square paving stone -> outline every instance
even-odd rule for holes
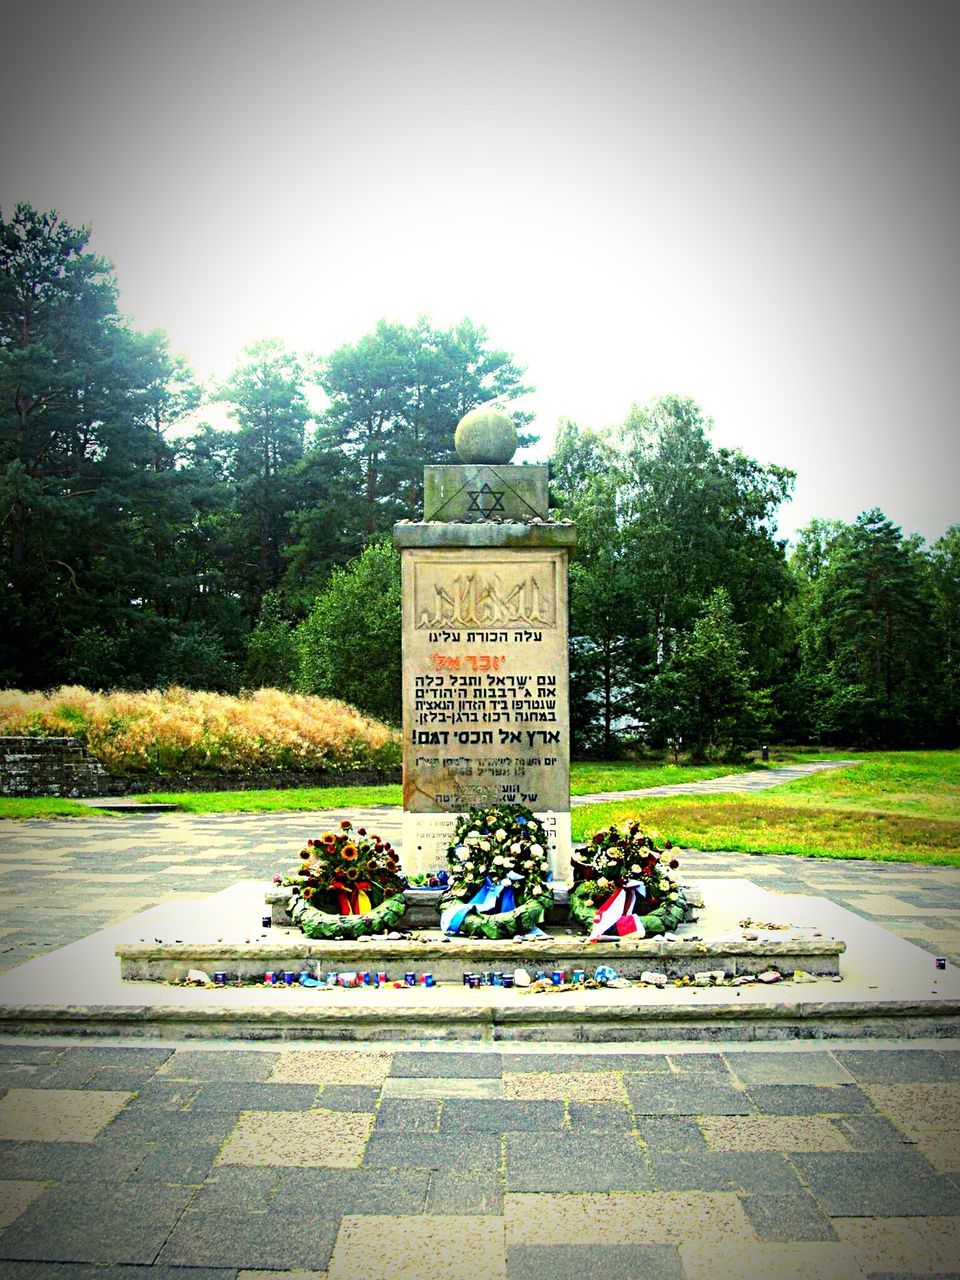
[[[405,1217],[385,1215],[381,1216],[347,1216],[343,1219],[328,1270],[329,1280],[394,1280],[398,1276],[410,1280],[506,1280],[506,1263],[502,1220],[486,1215],[426,1215]]]
[[[209,1110],[201,1113],[169,1112],[159,1108],[143,1108],[138,1110],[127,1106],[104,1132],[104,1137],[114,1140],[139,1140],[143,1142],[164,1144],[207,1145],[222,1142],[235,1127],[239,1116],[234,1112],[220,1112]]]
[[[54,1047],[50,1048],[18,1043],[0,1045],[0,1063],[27,1063],[37,1065],[50,1063],[60,1054],[64,1052],[62,1048]]]
[[[328,1110],[360,1111],[371,1112],[375,1109],[381,1093],[380,1089],[373,1085],[354,1085],[328,1084],[323,1086],[317,1100],[317,1105]]]
[[[504,1053],[503,1058],[503,1070],[505,1077],[513,1072],[552,1073],[575,1073],[580,1074],[591,1071],[620,1071],[645,1075],[653,1073],[670,1074],[670,1064],[666,1055],[655,1053],[611,1054],[589,1053]]]
[[[196,1081],[172,1080],[156,1076],[137,1089],[135,1096],[128,1105],[128,1111],[134,1111],[151,1107],[171,1112],[186,1111],[205,1085]]]
[[[131,1176],[143,1160],[148,1148],[142,1141],[115,1143],[101,1141],[91,1143],[68,1143],[26,1142],[18,1144],[4,1144],[0,1156],[2,1170],[7,1177],[61,1182],[122,1181]]]
[[[841,1242],[755,1243],[687,1241],[678,1247],[685,1280],[743,1280],[747,1277],[769,1280],[854,1280],[862,1280],[863,1274],[851,1249]]]
[[[846,1115],[833,1118],[831,1122],[846,1138],[852,1150],[857,1151],[881,1150],[890,1152],[898,1147],[911,1145],[911,1140],[887,1118],[879,1115]]]
[[[669,1153],[650,1151],[649,1157],[655,1183],[663,1191],[730,1191],[752,1193],[799,1194],[802,1189],[796,1173],[782,1154],[774,1152],[689,1152]]]
[[[211,1266],[251,1269],[266,1268],[273,1270],[298,1269],[322,1270],[329,1261],[339,1222],[321,1216],[286,1213],[272,1209],[269,1213],[247,1211],[208,1213],[188,1212],[180,1219],[160,1253],[158,1262],[182,1267]]]
[[[559,1130],[564,1120],[564,1104],[559,1101],[525,1101],[494,1099],[451,1099],[443,1102],[440,1118],[440,1132],[460,1132],[477,1130],[496,1133],[530,1130],[534,1131]]]
[[[268,1111],[244,1111],[218,1156],[218,1164],[324,1167],[355,1167],[360,1164],[373,1123],[372,1115],[365,1113],[329,1112],[316,1109],[301,1112]]]
[[[956,1050],[944,1050],[937,1053],[941,1059],[948,1074],[948,1079],[960,1079],[960,1051]]]
[[[355,1050],[305,1050],[285,1052],[278,1056],[268,1077],[271,1083],[301,1083],[381,1086],[389,1074],[393,1055],[384,1052]]]
[[[825,1052],[732,1052],[725,1055],[727,1063],[744,1085],[835,1085],[851,1083],[851,1076],[832,1054]]]
[[[755,1194],[741,1196],[741,1202],[760,1239],[768,1241],[809,1241],[837,1239],[830,1220],[821,1210],[813,1197],[806,1193],[795,1195]]]
[[[507,1191],[516,1192],[634,1191],[653,1189],[653,1182],[639,1145],[631,1134],[604,1135],[578,1132],[549,1134],[507,1134],[505,1138]]]
[[[932,1050],[899,1049],[895,1050],[836,1050],[836,1057],[855,1079],[863,1083],[913,1083],[955,1080],[958,1074],[953,1068],[952,1064],[939,1053]]]
[[[633,1245],[570,1245],[513,1246],[507,1250],[508,1280],[581,1280],[593,1276],[610,1280],[685,1280],[676,1246],[661,1244]]]
[[[796,1115],[869,1113],[873,1109],[868,1097],[855,1085],[822,1086],[790,1085],[753,1085],[748,1088],[747,1093],[760,1112],[769,1114]]]
[[[11,1141],[91,1142],[117,1114],[132,1097],[132,1093],[119,1091],[28,1089],[13,1088],[0,1101],[0,1139]]]
[[[1,1180],[0,1185],[0,1231],[14,1222],[26,1208],[46,1190],[46,1183],[39,1181],[13,1180]]]
[[[499,1169],[501,1161],[501,1141],[497,1135],[487,1133],[453,1134],[435,1134],[420,1132],[407,1133],[375,1130],[366,1148],[363,1163],[364,1167],[403,1168],[416,1168],[458,1171],[464,1169]]]
[[[179,1079],[228,1081],[264,1081],[271,1077],[278,1055],[272,1052],[257,1052],[229,1049],[219,1051],[201,1050],[178,1050],[166,1061],[161,1069],[162,1075]]]
[[[491,1214],[503,1216],[503,1187],[500,1172],[468,1170],[459,1172],[453,1179],[445,1172],[430,1172],[425,1213],[446,1214]]]
[[[694,1119],[683,1117],[654,1117],[640,1116],[636,1121],[636,1128],[644,1146],[652,1150],[672,1152],[707,1151],[707,1144],[702,1131]]]
[[[938,1083],[900,1084],[864,1084],[864,1091],[876,1107],[910,1138],[919,1138],[931,1130],[960,1128],[960,1084],[952,1081]]]
[[[431,1174],[427,1169],[386,1170],[377,1168],[335,1169],[281,1169],[279,1183],[271,1202],[285,1211],[306,1214],[319,1213],[324,1217],[336,1219],[345,1214],[418,1214],[424,1211]],[[452,1181],[458,1183],[475,1175],[461,1171]]]
[[[386,1099],[423,1099],[438,1100],[451,1098],[496,1099],[504,1096],[503,1081],[498,1077],[473,1078],[469,1077],[452,1078],[446,1077],[390,1077],[382,1085],[382,1097]]]
[[[960,1173],[960,1129],[948,1129],[939,1131],[931,1131],[918,1137],[916,1147],[917,1152],[930,1163],[935,1170],[940,1173],[948,1172],[953,1173]]]
[[[0,1258],[91,1262],[151,1264],[189,1200],[193,1189],[154,1184],[108,1184],[82,1185],[73,1183],[49,1188],[0,1237]]]
[[[632,1112],[627,1105],[616,1103],[595,1103],[570,1101],[567,1106],[570,1129],[597,1132],[609,1132],[634,1128],[634,1123]]]
[[[502,1072],[501,1055],[496,1053],[456,1053],[436,1052],[422,1053],[403,1052],[395,1054],[390,1072],[392,1077],[499,1078]]]
[[[4,1280],[148,1280],[197,1280],[232,1280],[235,1272],[231,1270],[204,1268],[191,1269],[186,1279],[182,1269],[172,1267],[152,1265],[147,1273],[142,1266],[119,1264],[114,1265],[53,1262],[8,1261],[4,1263]],[[277,1272],[262,1280],[281,1280]],[[304,1272],[297,1280],[311,1280]]]
[[[316,1085],[280,1084],[253,1082],[225,1082],[216,1084],[208,1083],[203,1085],[190,1103],[190,1112],[215,1111],[275,1110],[280,1111],[304,1110],[309,1108],[317,1101],[318,1091]]]
[[[730,1117],[702,1117],[698,1123],[712,1150],[733,1152],[840,1151],[851,1150],[850,1144],[830,1118],[822,1116],[794,1115],[755,1115]]]
[[[190,1203],[191,1212],[261,1212],[274,1207],[283,1208],[282,1204],[274,1206],[274,1198],[280,1184],[281,1173],[278,1167],[262,1167],[216,1166],[211,1168]]]
[[[147,1148],[143,1157],[130,1175],[130,1181],[150,1180],[187,1185],[196,1185],[203,1182],[213,1168],[220,1144],[187,1146],[157,1144]]]
[[[503,1205],[508,1248],[520,1245],[674,1243],[690,1239],[712,1241],[730,1240],[755,1241],[756,1236],[736,1194],[726,1192],[617,1192],[569,1194],[507,1194]],[[742,1280],[755,1280],[749,1272]]]
[[[892,1155],[879,1152],[859,1153],[794,1153],[789,1159],[830,1217],[960,1215],[960,1192],[946,1178],[934,1174],[930,1165],[912,1152],[902,1151]]]
[[[719,1053],[707,1052],[691,1052],[667,1055],[671,1071],[676,1074],[687,1075],[710,1075],[724,1077],[728,1077],[730,1073],[729,1068],[723,1056]]]
[[[97,1069],[82,1087],[86,1089],[139,1091],[155,1078],[156,1072],[155,1068],[130,1065],[128,1066],[108,1066]]]
[[[686,1076],[675,1076],[671,1078],[653,1077],[642,1082],[627,1078],[627,1086],[631,1104],[637,1117],[644,1115],[658,1116],[669,1115],[720,1115],[747,1114],[755,1111],[756,1107],[748,1093],[725,1083],[714,1083],[709,1080]]]
[[[46,1070],[40,1077],[45,1087],[80,1088],[100,1071],[113,1070],[135,1073],[141,1082],[147,1080],[173,1056],[173,1049],[146,1049],[107,1046],[103,1047],[83,1047],[65,1050]],[[134,1088],[138,1085],[121,1086],[117,1087]]]
[[[912,1277],[931,1273],[960,1272],[960,1221],[956,1217],[931,1217],[923,1218],[891,1217],[883,1218],[841,1218],[834,1221],[836,1234],[852,1248],[862,1268],[872,1276],[878,1273],[908,1273]]]
[[[377,1130],[427,1131],[437,1132],[439,1128],[439,1118],[440,1100],[433,1099],[383,1098],[375,1114],[375,1126]]]
[[[539,1099],[574,1100],[585,1102],[626,1102],[627,1094],[621,1073],[613,1071],[598,1071],[587,1072],[551,1072],[537,1073],[515,1072],[503,1077],[504,1096],[509,1098],[535,1100]]]

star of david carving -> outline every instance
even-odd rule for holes
[[[493,490],[487,481],[476,491],[467,491],[470,501],[467,512],[476,512],[487,515],[499,512],[506,514],[503,502],[505,494],[505,489]]]

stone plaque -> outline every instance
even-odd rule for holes
[[[436,869],[452,830],[452,819],[416,822],[417,815],[452,815],[482,803],[521,803],[543,817],[557,833],[554,875],[565,879],[569,868],[569,747],[566,549],[535,545],[478,547],[419,547],[403,549],[403,702],[405,823],[404,864],[411,872]]]
[[[547,466],[477,465],[460,464],[428,466],[424,469],[424,521],[527,521],[548,519],[548,470]]]

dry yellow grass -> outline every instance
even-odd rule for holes
[[[97,693],[77,686],[66,686],[47,694],[0,690],[0,735],[77,736],[106,767],[114,771],[158,772],[177,771],[240,772],[252,769],[270,770],[327,768],[339,770],[369,767],[393,767],[399,763],[399,738],[397,732],[340,701],[265,689],[236,697],[172,687],[162,691]]]

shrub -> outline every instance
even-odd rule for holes
[[[264,689],[238,697],[171,687],[163,691],[99,693],[69,685],[49,694],[0,690],[0,735],[75,736],[109,769],[120,772],[152,772],[185,771],[231,773],[251,770],[393,768],[399,764],[400,748],[397,732],[339,701]]]
[[[384,542],[371,545],[346,569],[335,569],[326,588],[317,598],[311,612],[297,630],[300,663],[299,688],[312,694],[344,697],[363,711],[398,725],[401,719],[401,607],[400,558],[393,546]]]

